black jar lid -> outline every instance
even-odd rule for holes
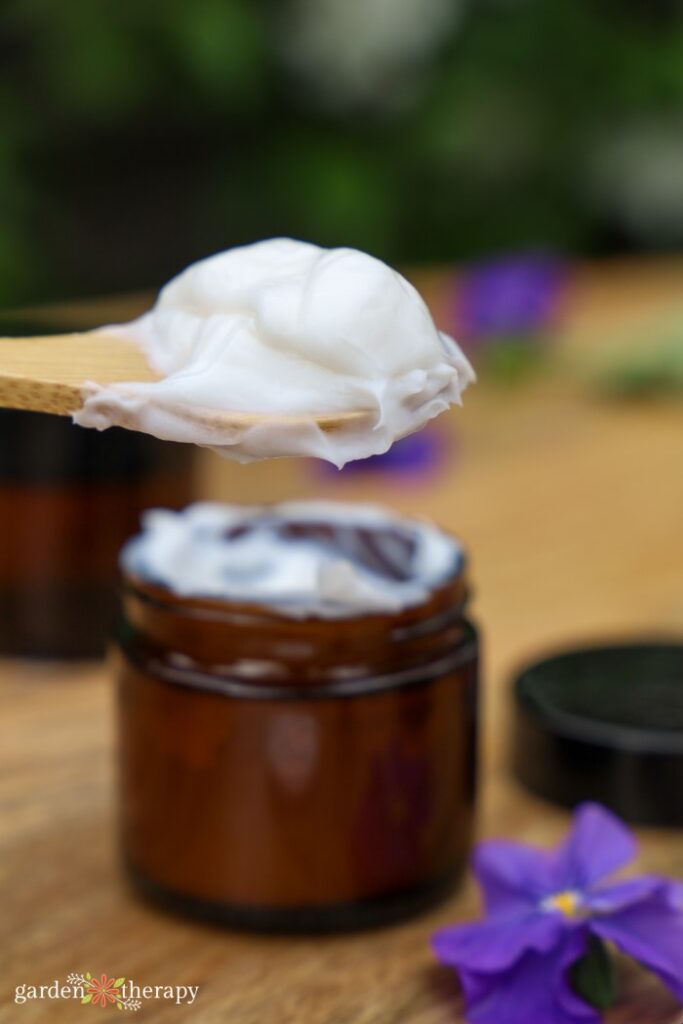
[[[605,804],[626,820],[640,824],[683,827],[683,642],[673,641],[646,641],[569,650],[525,667],[514,679],[513,771],[516,777],[536,794],[569,807],[589,799]]]

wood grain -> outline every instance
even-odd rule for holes
[[[138,347],[121,338],[96,331],[39,337],[0,338],[0,407],[35,411],[61,415],[71,415],[82,407],[84,400],[84,383],[89,382],[104,385],[120,382],[150,382],[158,379]],[[268,422],[277,425],[296,425],[305,418],[298,414],[263,414],[205,408],[184,411],[186,421],[194,421],[197,426],[239,431]],[[368,412],[352,410],[323,414],[311,409],[311,417],[324,433],[334,433],[359,424],[368,418]],[[119,410],[116,421],[120,425],[135,428],[133,417],[127,423]]]
[[[311,463],[285,461],[241,467],[203,456],[203,496],[249,501],[308,494],[384,501],[404,511],[430,514],[458,532],[470,550],[476,591],[475,612],[485,634],[486,687],[480,832],[540,843],[556,842],[567,826],[568,815],[525,794],[507,775],[508,678],[514,666],[548,648],[589,639],[683,631],[683,408],[675,405],[625,406],[605,404],[564,372],[569,361],[591,354],[614,322],[646,331],[668,305],[678,300],[683,273],[624,267],[578,274],[573,286],[576,311],[564,329],[553,370],[509,393],[484,381],[468,395],[465,408],[440,424],[451,447],[452,472],[417,482],[332,474]],[[5,663],[0,672],[0,782],[2,1022],[72,1022],[91,1018],[120,1019],[121,1014],[62,1001],[13,1004],[14,985],[46,984],[73,971],[126,975],[140,984],[199,984],[197,1003],[179,1007],[162,1001],[145,1003],[139,1019],[157,1024],[186,1020],[207,1024],[453,1024],[463,1021],[457,979],[434,963],[427,941],[433,928],[477,914],[477,896],[471,881],[443,908],[419,920],[379,932],[312,940],[238,935],[176,919],[139,902],[130,894],[118,864],[113,793],[112,682],[102,665],[58,667]],[[622,1001],[606,1019],[612,1024],[681,1024],[683,1011],[651,976],[622,964]],[[683,878],[683,834],[642,829],[640,867]]]
[[[119,338],[111,338],[97,331],[40,337],[0,338],[0,407],[31,410],[63,415],[68,415],[80,409],[83,403],[82,390],[86,380],[102,384],[134,380],[147,381],[156,379],[140,350],[135,346]]]

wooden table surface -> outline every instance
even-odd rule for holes
[[[510,391],[483,380],[466,398],[465,408],[440,421],[455,441],[452,472],[420,484],[357,476],[338,478],[308,464],[289,462],[239,467],[202,454],[203,496],[245,501],[308,494],[381,500],[407,512],[427,513],[458,532],[470,550],[476,589],[475,613],[485,634],[486,690],[479,831],[543,844],[559,840],[569,816],[525,794],[507,775],[508,678],[515,664],[549,648],[586,639],[683,631],[683,406],[675,404],[619,405],[598,400],[573,371],[624,331],[647,342],[653,326],[682,296],[683,263],[670,262],[587,268],[575,275],[553,370]],[[70,1001],[12,1002],[16,984],[47,984],[74,971],[132,978],[137,984],[201,986],[194,1006],[146,1001],[139,1018],[154,1024],[188,1019],[201,1024],[442,1024],[463,1020],[455,974],[434,964],[427,941],[434,927],[477,914],[477,895],[470,881],[440,910],[401,926],[356,936],[304,939],[250,937],[175,919],[133,898],[120,872],[116,849],[113,803],[112,681],[101,664],[54,666],[4,662],[0,672],[0,748],[1,1022],[84,1021],[93,1010]],[[683,1012],[648,974],[623,966],[622,1004],[606,1019],[624,1024],[678,1024]],[[683,877],[683,834],[643,829],[640,864],[648,870]],[[101,1018],[114,1019],[118,1011],[96,1009]]]

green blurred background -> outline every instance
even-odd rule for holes
[[[570,255],[680,248],[683,238],[683,2],[676,0],[119,0],[3,0],[0,16],[0,303],[4,306],[157,285],[192,259],[233,244],[282,232],[327,244],[352,244],[395,262],[452,261],[541,246]]]

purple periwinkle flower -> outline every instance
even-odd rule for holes
[[[436,424],[429,424],[420,431],[400,439],[385,453],[349,462],[340,470],[328,463],[321,463],[320,469],[326,476],[349,477],[370,472],[393,476],[397,478],[422,478],[430,476],[439,470],[448,461],[452,469],[455,446],[452,438],[444,434]]]
[[[457,295],[455,314],[458,336],[466,343],[474,344],[491,339],[529,337],[547,329],[556,316],[567,279],[565,267],[558,259],[545,255],[522,254],[490,261],[473,267],[463,273]]]
[[[569,837],[555,850],[546,851],[507,841],[483,842],[474,854],[473,868],[483,892],[486,916],[483,921],[446,928],[433,936],[433,947],[440,961],[459,970],[470,1024],[567,1024],[600,1021],[600,1014],[577,994],[571,983],[570,968],[586,954],[591,939],[612,943],[658,975],[679,1000],[683,1001],[683,907],[680,884],[652,876],[633,877],[611,882],[605,880],[635,857],[636,839],[621,821],[600,805],[587,803],[577,809]]]

